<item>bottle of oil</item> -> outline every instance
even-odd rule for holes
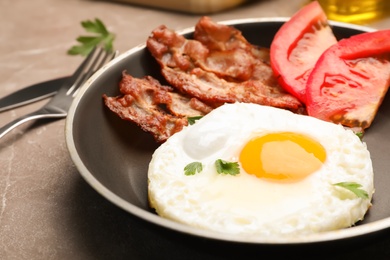
[[[390,14],[390,0],[318,0],[321,6],[324,10],[329,20],[332,20],[350,23],[361,24],[366,24],[383,18]]]

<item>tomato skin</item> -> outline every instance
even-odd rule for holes
[[[323,120],[341,124],[348,127],[364,129],[368,128],[371,124],[383,99],[387,92],[390,82],[390,30],[383,30],[372,32],[363,33],[340,41],[335,45],[326,50],[320,58],[308,79],[306,93],[307,97],[307,110],[309,115]]]
[[[276,34],[270,47],[270,51],[271,65],[275,75],[278,79],[279,83],[284,89],[304,103],[306,102],[306,85],[307,79],[317,60],[326,49],[337,42],[337,40],[328,24],[326,15],[316,0],[314,1],[299,10],[296,14],[292,16],[290,20],[283,24]]]

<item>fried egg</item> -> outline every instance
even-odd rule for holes
[[[371,201],[374,191],[372,162],[366,145],[357,135],[341,126],[304,115],[298,115],[286,110],[253,104],[237,103],[224,105],[214,110],[192,125],[173,135],[154,152],[148,171],[148,193],[150,205],[162,217],[198,228],[241,236],[257,236],[276,237],[292,235],[304,235],[350,227],[363,218],[371,205]],[[239,174],[217,173],[216,160],[222,160],[229,163],[235,163],[239,170]],[[334,184],[342,182],[357,183],[368,194],[367,198],[361,198],[349,190]],[[191,176],[185,173],[185,167],[194,162],[202,165],[202,170],[194,172]]]

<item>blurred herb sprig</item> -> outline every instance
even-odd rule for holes
[[[82,26],[86,31],[93,34],[91,35],[85,35],[79,36],[76,40],[80,45],[75,45],[70,48],[67,53],[71,55],[78,55],[87,56],[90,52],[95,46],[101,45],[108,51],[113,51],[113,43],[115,38],[115,34],[107,30],[107,29],[103,22],[99,19],[95,17],[95,20],[88,20],[80,22]]]

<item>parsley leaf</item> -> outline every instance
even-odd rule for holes
[[[191,125],[195,124],[195,122],[203,117],[204,116],[194,116],[192,117],[188,117],[187,119],[189,124]]]
[[[72,46],[68,51],[68,54],[73,55],[78,55],[87,56],[91,52],[93,48],[100,44],[108,51],[113,51],[113,42],[115,38],[115,34],[108,31],[102,21],[97,18],[94,21],[88,20],[81,22],[82,27],[88,32],[94,34],[90,36],[81,36],[76,39],[80,44]]]
[[[364,133],[362,132],[357,132],[355,133],[360,139],[361,140],[362,140],[364,135]]]
[[[358,197],[363,199],[367,199],[369,198],[368,194],[365,190],[361,189],[362,185],[354,182],[339,182],[341,183],[332,184],[336,186],[342,187],[352,192]]]
[[[237,162],[228,162],[221,159],[219,159],[215,161],[215,165],[218,173],[221,174],[225,174],[236,175],[240,173],[240,171],[239,166]]]
[[[198,172],[201,172],[203,170],[203,166],[202,163],[198,162],[193,162],[191,163],[190,163],[184,167],[184,171],[185,175],[189,176],[191,175],[195,175],[197,171]]]

